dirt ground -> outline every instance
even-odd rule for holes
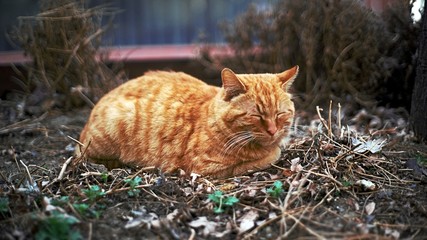
[[[280,161],[264,171],[228,179],[219,180],[181,173],[165,174],[154,168],[128,168],[108,170],[103,166],[85,162],[72,157],[76,143],[70,138],[77,138],[90,112],[87,108],[64,113],[58,110],[53,110],[37,117],[20,117],[6,107],[2,109],[0,127],[0,239],[218,239],[427,239],[427,146],[413,140],[393,113],[388,118],[378,114],[359,114],[347,122],[356,127],[354,131],[341,131],[326,120],[326,126],[320,127],[321,121],[307,121],[302,117]],[[369,119],[366,131],[356,129]],[[364,140],[357,144],[354,139]]]

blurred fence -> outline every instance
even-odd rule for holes
[[[224,41],[223,34],[218,27],[221,22],[228,20],[232,20],[238,15],[246,11],[250,4],[254,4],[260,9],[268,8],[276,0],[236,0],[232,1],[222,0],[107,0],[92,0],[88,2],[90,7],[104,5],[121,11],[115,16],[114,23],[114,27],[107,34],[104,38],[105,44],[116,46],[143,45],[176,44],[187,44],[199,42],[220,43]],[[17,17],[37,14],[39,7],[37,1],[31,0],[9,1],[11,0],[0,0],[0,51],[18,50],[7,38],[6,34],[12,27],[18,23]]]

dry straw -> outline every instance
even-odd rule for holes
[[[104,62],[107,52],[103,53],[100,48],[102,42],[101,37],[111,26],[117,10],[102,6],[91,8],[85,8],[85,1],[80,2],[68,0],[53,1],[45,0],[40,3],[40,13],[34,16],[22,16],[18,18],[19,24],[11,35],[12,39],[17,43],[32,60],[25,68],[28,77],[21,79],[21,84],[26,88],[28,93],[33,93],[27,100],[27,105],[36,105],[49,100],[53,102],[47,108],[54,104],[67,108],[81,104],[82,100],[91,105],[101,96],[120,82],[124,78],[118,69],[110,69]]]

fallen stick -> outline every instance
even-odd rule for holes
[[[57,178],[56,177],[56,181],[62,180],[64,174],[67,167],[71,162],[73,158],[73,156],[72,156],[68,158],[63,165],[59,174]]]

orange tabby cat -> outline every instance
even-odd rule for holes
[[[221,74],[223,84],[222,88],[211,86],[185,73],[156,71],[147,73],[118,87],[107,94],[96,104],[79,139],[86,147],[85,156],[94,161],[109,161],[142,166],[155,166],[167,172],[182,169],[188,173],[195,173],[217,177],[228,177],[266,168],[279,159],[281,141],[287,136],[294,117],[294,105],[288,90],[298,72],[298,66],[278,74],[236,74],[226,67]]]

